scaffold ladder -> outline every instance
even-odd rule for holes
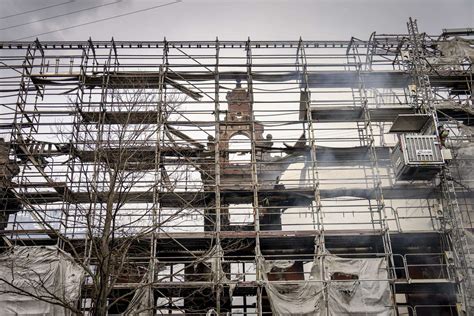
[[[458,309],[460,314],[463,310],[469,315],[474,314],[472,302],[468,297],[472,295],[472,284],[469,271],[472,270],[472,262],[470,262],[469,250],[469,246],[463,226],[462,216],[456,194],[456,190],[452,176],[449,169],[446,165],[440,173],[440,185],[442,201],[445,207],[443,208],[444,216],[444,221],[442,224],[453,253],[454,265],[458,290]],[[411,50],[411,61],[408,65],[414,79],[417,85],[416,91],[413,95],[413,101],[419,112],[433,115],[435,124],[434,131],[438,135],[437,129],[438,119],[436,111],[434,107],[434,97],[429,78],[425,70],[424,63],[424,46],[425,35],[419,33],[416,20],[410,18],[407,24],[409,34]]]

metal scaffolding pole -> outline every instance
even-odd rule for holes
[[[10,138],[0,142],[0,220],[0,256],[15,246],[55,246],[66,252],[87,269],[79,304],[82,313],[94,313],[97,293],[101,292],[109,313],[130,314],[141,308],[150,313],[203,315],[207,313],[261,315],[275,311],[275,287],[285,295],[304,285],[321,284],[321,307],[329,311],[338,285],[354,281],[357,275],[345,272],[329,274],[330,260],[385,260],[383,275],[376,281],[390,289],[391,299],[385,304],[400,314],[459,313],[468,308],[470,257],[468,235],[471,231],[472,205],[467,174],[472,159],[462,149],[445,168],[430,169],[431,178],[397,177],[395,154],[400,140],[388,130],[404,117],[415,120],[423,113],[433,116],[436,126],[425,135],[434,140],[438,124],[445,123],[452,129],[447,145],[455,142],[469,148],[472,140],[460,129],[473,126],[472,113],[468,111],[472,82],[472,61],[464,57],[447,59],[443,48],[458,45],[468,52],[474,48],[473,41],[419,34],[415,22],[410,20],[408,34],[372,34],[368,40],[332,41],[221,41],[154,41],[0,42],[0,97],[0,132],[8,129]],[[361,278],[354,291],[377,278]],[[462,162],[459,174],[447,169]],[[317,279],[310,271],[312,266],[320,270]],[[100,277],[108,279],[100,291]],[[109,266],[109,276],[98,274]],[[451,250],[454,262],[448,261]]]

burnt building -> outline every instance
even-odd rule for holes
[[[474,47],[471,29],[445,30],[434,38],[418,31],[415,20],[409,20],[407,34],[373,35],[367,40],[327,41],[169,41],[0,42],[3,94],[0,152],[0,315],[7,308],[25,316],[32,312],[139,315],[172,314],[201,315],[302,315],[472,315],[473,146],[472,66]],[[21,304],[31,309],[21,312]],[[27,289],[20,293],[14,286]]]

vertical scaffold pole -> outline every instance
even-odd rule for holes
[[[358,93],[363,116],[363,132],[361,136],[365,138],[363,143],[367,148],[367,152],[370,163],[370,170],[373,187],[371,188],[372,193],[369,197],[369,209],[371,217],[372,228],[378,227],[380,232],[384,249],[384,255],[387,267],[388,280],[391,288],[393,307],[395,313],[397,309],[395,295],[394,275],[393,271],[394,267],[393,255],[384,199],[382,188],[382,180],[378,163],[378,159],[376,149],[376,140],[373,129],[369,106],[369,99],[362,71],[372,69],[371,63],[373,59],[372,55],[375,51],[375,33],[372,33],[367,44],[367,51],[365,64],[361,59],[356,45],[353,45],[353,50],[355,65],[358,77]],[[375,199],[375,215],[373,211],[372,199]]]
[[[318,163],[317,158],[316,135],[311,110],[311,93],[309,86],[308,66],[304,40],[300,39],[297,52],[297,59],[299,57],[302,67],[302,84],[303,90],[299,92],[306,94],[304,101],[305,120],[307,122],[308,138],[310,149],[310,154],[311,164],[310,168],[311,172],[311,184],[313,193],[314,201],[311,205],[311,210],[312,216],[316,218],[318,234],[315,238],[315,255],[318,255],[320,261],[319,265],[321,269],[320,274],[322,278],[324,302],[325,301],[325,311],[329,316],[327,283],[325,279],[324,268],[324,260],[326,252],[325,243],[325,236],[324,219],[322,211],[322,206],[320,192],[320,185]]]

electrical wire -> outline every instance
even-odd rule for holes
[[[12,17],[23,15],[39,11],[44,10],[55,7],[60,6],[74,2],[76,0],[71,0],[58,4],[48,6],[37,9],[27,11],[14,14],[1,17],[0,18],[1,19],[6,19]]]
[[[106,21],[118,18],[135,14],[167,6],[175,4],[182,2],[182,0],[176,0],[172,2],[171,2],[142,9],[122,14],[117,15],[92,21],[71,26],[62,28],[55,30],[36,34],[27,36],[25,37],[13,39],[12,41],[16,41],[23,40],[30,38],[53,33],[76,28],[83,26],[89,25]]]
[[[32,24],[49,20],[74,14],[98,8],[115,4],[122,1],[123,0],[117,0],[115,1],[99,5],[70,12],[41,19],[27,22],[2,28],[0,28],[0,31],[2,31],[23,26]]]
[[[5,63],[0,61],[0,64],[4,65],[4,66],[13,70],[22,75],[24,74],[20,71],[9,65]]]

